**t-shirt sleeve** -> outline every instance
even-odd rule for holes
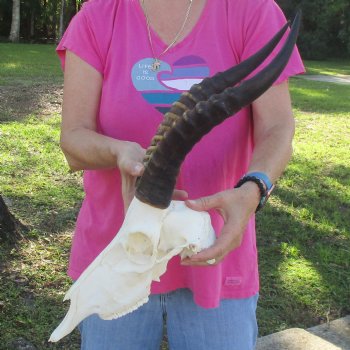
[[[280,7],[272,0],[257,0],[251,1],[241,1],[244,7],[242,8],[243,16],[236,19],[236,23],[240,21],[240,34],[237,43],[241,61],[245,60],[263,47],[286,23],[286,19]],[[305,69],[303,64],[297,46],[294,50],[286,67],[274,84],[279,84],[291,76],[304,73]],[[281,49],[287,37],[288,33],[286,33],[278,45],[265,61],[251,74],[247,78],[251,77],[268,65]]]
[[[89,7],[83,5],[82,9],[73,17],[59,44],[56,49],[56,51],[60,59],[63,71],[64,70],[65,64],[66,50],[69,50],[86,62],[102,74],[104,70],[104,63],[103,46],[101,42],[102,38],[97,38],[98,33],[89,16]]]

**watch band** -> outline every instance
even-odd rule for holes
[[[241,178],[235,186],[236,189],[245,183],[250,181],[256,183],[259,188],[261,198],[262,197],[266,194],[266,189],[264,183],[259,179],[255,177],[247,175],[245,175],[245,176]]]
[[[249,172],[251,173],[247,173],[246,176],[252,176],[257,178],[263,181],[266,187],[266,190],[269,191],[273,186],[272,182],[266,174],[262,172]]]
[[[258,212],[265,204],[274,188],[274,186],[267,175],[263,173],[259,172],[250,172],[252,173],[248,173],[241,178],[236,185],[235,188],[239,187],[245,183],[250,181],[256,183],[259,188],[260,192],[260,200],[255,212]]]

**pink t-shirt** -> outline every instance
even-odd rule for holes
[[[103,75],[103,86],[99,112],[97,116],[98,131],[113,138],[137,142],[146,149],[169,106],[179,97],[181,92],[188,89],[192,84],[241,62],[262,47],[285,23],[285,18],[273,0],[208,0],[198,22],[190,33],[161,57],[161,69],[154,73],[150,68],[153,56],[148,37],[145,18],[139,0],[89,0],[72,21],[57,49],[64,67],[65,49],[72,51]],[[187,190],[191,199],[205,196],[234,187],[239,178],[245,173],[250,162],[253,149],[253,127],[250,108],[245,108],[210,132],[196,145],[183,163],[176,188]],[[167,272],[161,277],[161,281],[152,283],[152,293],[162,293],[185,287],[193,291],[196,303],[206,308],[218,306],[220,298],[244,298],[256,294],[259,289],[254,217],[251,217],[241,246],[229,254],[220,265],[209,267],[187,267],[179,265],[179,256],[169,262]],[[76,280],[82,272],[114,237],[122,223],[124,216],[119,169],[84,171],[84,189],[86,194],[78,218],[70,258],[69,275]],[[282,82],[292,75],[301,73],[305,70],[296,49],[287,67],[276,82]],[[154,51],[160,53],[168,46],[152,31]],[[211,213],[214,228],[218,234],[224,222],[217,213]],[[266,65],[273,55],[259,69]]]

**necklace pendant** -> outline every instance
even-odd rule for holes
[[[158,59],[154,59],[154,61],[152,65],[152,70],[154,71],[158,71],[160,69],[161,63]]]

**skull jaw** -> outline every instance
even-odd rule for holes
[[[71,300],[69,311],[61,323],[52,334],[49,341],[56,342],[69,333],[85,318],[92,314],[97,314],[103,319],[112,319],[120,317],[133,311],[148,301],[152,280],[159,281],[160,276],[165,272],[168,261],[175,255],[189,256],[213,244],[215,237],[208,213],[191,211],[183,202],[173,201],[167,209],[161,209],[153,207],[134,198],[128,210],[123,224],[117,235],[111,242],[89,266],[67,293],[64,300]]]

